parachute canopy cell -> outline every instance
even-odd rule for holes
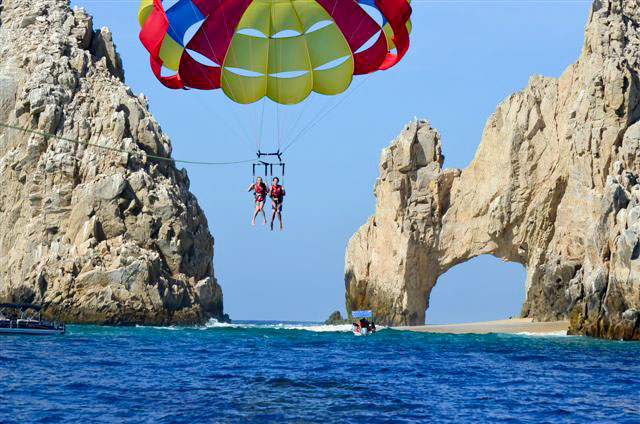
[[[151,67],[157,78],[166,86],[172,88],[221,89],[233,101],[244,104],[256,102],[266,96],[280,104],[296,104],[308,97],[312,91],[327,95],[341,94],[350,86],[353,76],[388,69],[400,61],[409,48],[409,40],[411,8],[408,0],[179,0],[165,10],[162,0],[141,0],[138,17],[141,27],[140,39],[151,56]],[[377,22],[363,7],[377,9],[381,17]],[[173,76],[163,76],[162,68],[173,70]]]

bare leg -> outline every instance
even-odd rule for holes
[[[273,226],[276,214],[276,210],[274,209],[272,213],[271,222],[270,224],[270,228],[273,232]]]
[[[265,225],[267,224],[267,220],[266,215],[264,209],[264,203],[260,208],[260,212],[262,213],[263,219],[264,220],[263,225]]]
[[[278,216],[279,224],[279,228],[282,232],[283,227],[282,220],[282,218],[280,210],[278,210],[277,216]]]
[[[255,220],[257,216],[260,211],[260,207],[258,206],[256,206],[256,209],[253,215],[252,220],[252,226],[255,226]]]

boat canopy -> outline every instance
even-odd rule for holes
[[[373,318],[373,312],[370,310],[365,310],[361,311],[352,311],[352,314],[351,314],[353,318]]]
[[[42,310],[42,305],[37,304],[17,303],[0,303],[0,308],[4,308],[25,309],[32,309],[38,311]]]

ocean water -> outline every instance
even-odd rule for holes
[[[613,342],[558,335],[460,335],[422,334],[385,329],[370,337],[353,337],[347,325],[336,328],[310,324],[244,323],[229,325],[212,323],[200,328],[120,328],[89,326],[69,326],[67,335],[51,337],[23,336],[0,336],[0,423],[232,423],[241,422],[404,423],[448,422],[533,423],[640,423],[640,343]]]

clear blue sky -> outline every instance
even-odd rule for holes
[[[344,313],[343,255],[349,238],[374,210],[373,186],[379,171],[379,153],[413,117],[427,118],[442,134],[446,167],[466,167],[479,144],[484,124],[499,102],[510,94],[525,87],[531,75],[557,76],[579,56],[583,43],[583,34],[589,11],[590,1],[450,1],[414,1],[412,46],[405,60],[392,70],[356,79],[350,91],[337,101],[342,102],[287,152],[285,231],[272,233],[262,226],[252,228],[249,221],[253,203],[246,189],[252,178],[250,165],[219,167],[187,166],[193,191],[206,214],[215,240],[215,274],[224,291],[225,310],[234,319],[290,320],[321,321],[338,308]],[[124,62],[127,83],[136,93],[143,92],[149,97],[151,110],[172,141],[174,158],[217,161],[251,158],[255,153],[259,106],[243,107],[231,103],[221,92],[173,91],[160,86],[150,71],[148,54],[138,41],[137,0],[73,0],[71,4],[83,6],[94,16],[94,27],[109,26]],[[505,318],[519,313],[524,297],[525,268],[516,264],[505,264],[492,257],[480,257],[456,267],[440,278],[433,292],[427,318],[431,323]],[[280,111],[283,138],[297,133],[287,129],[303,111],[301,122],[309,122],[332,98],[316,96],[301,106]],[[276,108],[266,107],[263,149],[277,145]]]

